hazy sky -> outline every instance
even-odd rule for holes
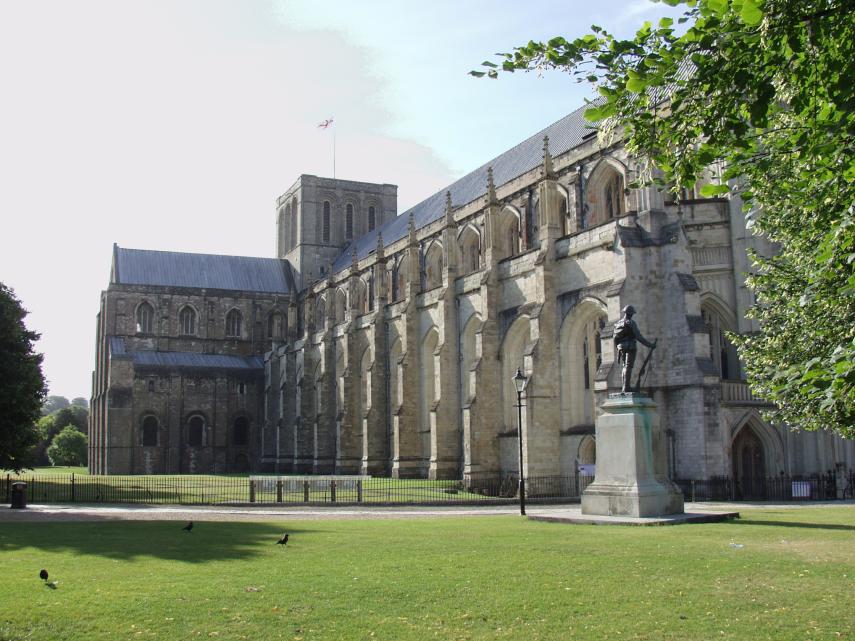
[[[336,176],[342,178],[398,184],[399,213],[578,107],[588,91],[560,74],[514,74],[498,81],[476,80],[466,74],[483,60],[532,39],[582,35],[593,22],[627,34],[643,21],[674,11],[646,0],[407,1],[177,0],[0,1],[0,280],[13,288],[29,312],[27,326],[43,334],[37,348],[45,354],[44,369],[52,394],[89,397],[94,358],[95,323],[100,291],[107,286],[113,242],[125,247],[273,257],[275,250],[274,200],[302,174],[332,175],[332,132],[317,129],[318,122],[333,116],[336,129]]]

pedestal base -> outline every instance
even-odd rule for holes
[[[582,494],[582,515],[652,517],[673,514],[682,514],[684,510],[682,492],[666,478],[656,476],[654,437],[658,432],[658,417],[655,403],[648,397],[637,394],[612,394],[602,407],[603,412],[596,421],[597,461],[595,480]]]

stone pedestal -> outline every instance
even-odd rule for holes
[[[582,498],[582,514],[591,515],[650,517],[672,514],[682,514],[684,510],[682,494],[672,482],[655,474],[654,456],[659,448],[654,448],[654,439],[658,433],[659,425],[655,402],[643,394],[611,394],[602,407],[603,413],[596,419],[596,465],[595,480],[584,492]]]

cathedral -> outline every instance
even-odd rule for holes
[[[855,467],[855,443],[827,433],[803,432],[764,421],[765,401],[752,395],[728,334],[758,331],[745,312],[754,300],[745,283],[750,248],[764,254],[774,249],[748,231],[738,198],[700,198],[700,184],[677,199],[652,187],[630,188],[641,169],[618,142],[606,143],[585,123],[582,107],[398,216],[396,186],[303,175],[275,201],[277,258],[266,258],[167,252],[114,247],[108,288],[101,294],[91,403],[89,468],[94,474],[196,474],[200,473],[363,474],[401,478],[462,479],[469,482],[518,474],[518,427],[522,433],[525,476],[571,476],[596,464],[595,422],[599,404],[622,384],[611,334],[624,306],[633,305],[639,329],[658,348],[638,353],[647,363],[641,385],[657,404],[661,430],[652,437],[664,455],[660,473],[675,479],[754,478],[819,474]],[[513,378],[518,369],[527,381],[519,409]]]

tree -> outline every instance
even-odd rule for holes
[[[88,418],[88,409],[77,405],[71,405],[55,411],[50,414],[39,419],[37,425],[39,440],[33,451],[32,461],[37,465],[49,465],[50,461],[47,451],[55,436],[65,428],[70,426],[83,434],[87,434]]]
[[[752,230],[765,235],[780,248],[774,256],[754,256],[754,273],[747,279],[758,301],[749,314],[761,324],[759,334],[734,337],[754,392],[777,405],[769,418],[806,429],[831,429],[848,438],[855,436],[855,177],[855,0],[664,0],[685,10],[677,25],[666,17],[655,26],[646,22],[632,39],[618,39],[596,25],[589,35],[570,41],[558,36],[545,43],[532,42],[500,56],[500,64],[486,61],[487,71],[472,74],[497,78],[499,70],[561,69],[595,85],[601,96],[586,113],[603,131],[623,135],[629,151],[650,163],[642,181],[653,181],[654,167],[661,171],[661,181],[679,195],[681,187],[694,185],[707,167],[718,168],[720,183],[705,186],[702,196],[741,196]]]
[[[88,440],[85,434],[76,429],[72,426],[67,426],[58,434],[53,439],[47,450],[47,454],[51,464],[56,465],[70,466],[85,465],[87,458],[87,446]]]
[[[35,426],[46,392],[45,384],[41,368],[42,356],[33,352],[33,343],[40,337],[37,333],[27,330],[23,320],[27,314],[11,289],[0,283],[0,469],[21,470],[30,464],[32,449],[39,437]]]
[[[88,400],[82,397],[76,397],[71,400],[71,405],[76,407],[80,407],[88,409],[89,405]]]
[[[69,407],[70,404],[68,399],[65,396],[51,395],[47,397],[47,398],[42,407],[41,411],[42,415],[47,415],[61,409]]]

